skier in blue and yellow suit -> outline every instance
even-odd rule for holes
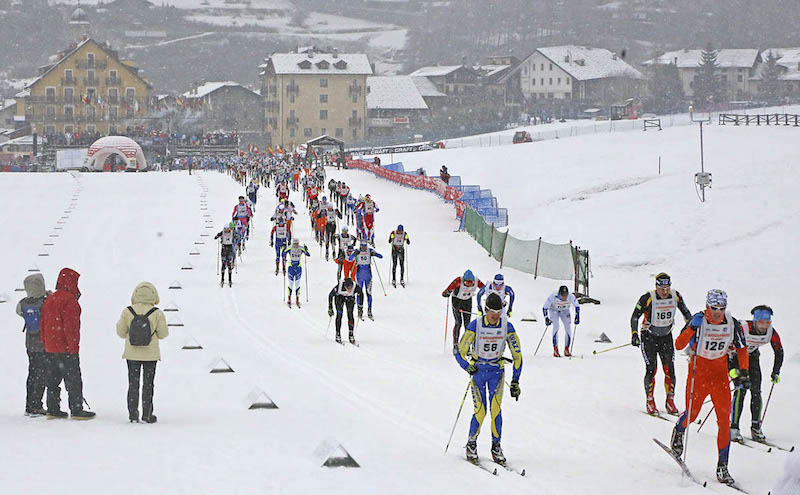
[[[459,351],[455,356],[460,366],[472,376],[471,385],[474,407],[474,413],[470,425],[469,438],[466,448],[467,459],[473,462],[478,462],[476,442],[482,422],[486,414],[486,403],[490,404],[492,432],[492,447],[491,451],[494,461],[502,464],[506,462],[500,445],[502,426],[501,408],[505,373],[503,355],[507,343],[513,358],[513,375],[510,387],[511,396],[517,399],[520,394],[519,381],[523,364],[519,339],[513,326],[504,314],[502,300],[497,294],[490,294],[485,303],[486,314],[468,325],[459,345]],[[487,402],[487,388],[489,393]]]

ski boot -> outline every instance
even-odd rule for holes
[[[504,455],[499,441],[497,442],[493,442],[491,452],[494,462],[503,465],[506,463],[506,459]]]
[[[358,306],[358,318],[362,320],[363,322],[363,306]]]
[[[665,404],[665,408],[668,414],[673,415],[678,415],[679,411],[676,406],[674,402],[674,393],[668,393]]]
[[[338,344],[342,344],[342,339],[340,333],[337,333],[335,339],[335,340]]]
[[[731,442],[735,442],[741,444],[743,444],[743,438],[741,434],[740,429],[737,427],[731,427],[730,430],[730,440]]]
[[[232,287],[232,275],[230,271],[229,274],[228,280],[229,284],[229,287]]]
[[[751,425],[751,437],[754,441],[762,443],[766,442],[766,438],[761,428],[760,423],[756,424],[755,423]]]
[[[224,274],[223,272],[220,283],[221,288],[222,287],[224,287],[225,283],[225,279]]]
[[[466,459],[470,462],[478,464],[477,444],[475,440],[470,440],[466,445]]]
[[[404,289],[405,287],[405,283],[402,277],[401,276],[400,284]]]
[[[721,483],[731,485],[735,483],[735,481],[730,474],[728,470],[728,466],[726,462],[719,461],[717,466],[716,471],[717,480]]]
[[[557,357],[561,357],[560,352],[559,354],[558,346],[555,346],[553,347],[554,351],[553,356],[559,358]]]
[[[287,299],[287,303],[289,308],[293,307],[292,306],[291,293],[289,293],[289,295]]]
[[[572,357],[572,355],[569,346],[566,346],[564,349],[564,357]]]
[[[653,395],[648,395],[646,399],[646,408],[647,414],[654,415],[659,415],[659,412],[655,403]]]
[[[286,268],[284,264],[283,267],[283,275],[286,275]]]
[[[397,286],[395,278],[394,280],[393,278],[391,283],[394,288],[398,287]]]
[[[682,456],[684,448],[684,431],[678,431],[676,426],[673,430],[671,441],[671,448],[673,455],[679,458]]]
[[[453,346],[453,352],[454,356],[459,354],[459,345],[458,343],[454,343]]]
[[[37,408],[26,408],[25,415],[29,417],[47,416],[47,412],[44,408],[40,407],[35,407]]]
[[[355,338],[353,333],[351,332],[349,335],[349,340],[350,344],[351,344],[355,345],[356,343]]]
[[[68,417],[70,415],[66,412],[58,409],[52,410],[47,409],[47,415],[48,419],[63,419]]]
[[[367,315],[369,319],[374,320],[374,319],[371,308],[368,308],[368,312]]]
[[[142,421],[145,423],[150,423],[148,424],[156,423],[157,421],[157,416],[152,414],[151,415],[142,417]]]
[[[87,420],[94,419],[97,413],[81,409],[79,410],[72,411],[71,416],[72,420]]]
[[[277,276],[278,275],[280,266],[279,263],[276,263],[275,275]]]
[[[298,308],[302,307],[301,306],[300,302],[299,295],[296,295],[295,302]]]

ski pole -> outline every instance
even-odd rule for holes
[[[537,354],[545,335],[547,331],[548,326],[546,325],[545,324],[545,328],[540,339],[540,340],[534,353],[534,357]]]
[[[408,254],[408,250],[407,245],[403,247],[404,254],[403,261],[403,262],[405,270],[405,279],[406,283],[409,283],[410,279],[410,266]]]
[[[281,294],[281,301],[283,301],[283,296],[286,291],[286,280],[285,265],[285,261],[284,259],[284,264],[283,269],[284,267],[283,274],[283,286]]]
[[[629,343],[627,343],[622,345],[607,349],[601,351],[593,350],[593,355],[604,353],[623,348],[632,345]]]
[[[218,243],[218,253],[216,267],[216,274],[219,275],[219,264],[221,253],[220,255],[221,243],[221,238],[220,241]]]
[[[305,285],[306,291],[306,302],[310,301],[309,300],[308,295],[308,263],[305,268],[306,268],[305,273],[305,277],[306,281]],[[305,257],[306,255],[306,260],[308,259],[307,255],[304,254]]]
[[[384,286],[381,279],[379,271],[377,267],[377,263],[374,263],[375,267],[376,274],[378,275],[379,280],[380,284],[385,296],[387,296]],[[373,262],[375,261],[370,256],[370,261]]]
[[[573,334],[570,341],[570,347],[569,345],[570,350],[570,354],[573,354],[575,339],[576,341],[576,337],[578,325],[575,325],[575,329],[573,330]]]
[[[446,302],[446,319],[445,323],[444,334],[443,353],[446,353],[447,335],[449,324],[449,312],[450,298],[448,295]]]
[[[709,411],[707,415],[701,423],[697,431],[699,433],[702,428],[714,410],[714,406],[712,404],[712,407],[710,411]]]
[[[774,389],[775,383],[772,383],[768,397],[768,399],[765,405],[764,411],[761,418],[761,423],[763,423],[765,418],[769,403]]]
[[[328,326],[327,324],[325,336],[327,339],[327,335],[333,318],[333,315],[331,315],[329,319]]]
[[[702,334],[698,331],[697,343],[695,349],[695,353],[692,360],[692,378],[690,386],[690,392],[688,406],[686,413],[686,421],[684,445],[683,460],[684,464],[686,461],[688,449],[689,428],[688,427],[691,422],[691,418],[693,397],[693,393],[696,375],[696,365],[697,351],[702,348]]]
[[[445,449],[444,454],[446,455],[447,452],[457,425],[458,420],[462,411],[465,400],[468,392],[472,383],[472,379],[471,378],[467,385],[457,416],[452,430]]]

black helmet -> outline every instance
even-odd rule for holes
[[[662,272],[655,276],[655,284],[657,287],[662,286],[667,286],[667,287],[671,285],[671,280],[670,276],[666,273]]]
[[[352,279],[348,277],[344,279],[342,286],[344,289],[348,290],[352,288],[354,284]]]
[[[503,306],[502,301],[499,295],[495,293],[491,293],[486,300],[486,309],[490,311],[501,311]]]
[[[559,287],[558,294],[558,295],[564,297],[562,296],[566,296],[569,294],[569,290],[567,286],[563,285]]]

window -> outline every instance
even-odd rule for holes
[[[553,69],[553,65],[551,62],[549,65],[549,70],[552,71]]]
[[[531,64],[531,71],[534,72],[536,71],[536,64],[534,63],[535,64]]]
[[[558,77],[560,78],[557,78],[557,84],[560,85],[562,81],[562,78]]]
[[[118,108],[114,106],[110,106],[108,112],[108,116],[110,120],[116,120],[118,117]]]
[[[357,110],[353,110],[352,113],[352,118],[355,119],[357,118],[358,114],[357,115]]]
[[[49,102],[55,102],[56,94],[56,88],[54,87],[50,87],[46,88],[46,101]]]
[[[553,77],[549,78],[549,85],[553,85],[553,78],[551,78]]]
[[[110,126],[109,129],[109,135],[117,135],[118,133],[116,126]]]
[[[542,64],[544,63],[540,64],[540,70],[543,71],[544,71],[544,64]]]
[[[87,73],[87,78],[89,81],[94,81],[95,79],[95,71],[93,70],[88,70]],[[86,84],[92,84],[91,82],[89,83]]]
[[[549,96],[546,96],[550,99],[553,99],[553,95],[554,97],[553,93],[548,93],[547,95]]]
[[[65,78],[68,79],[72,79],[73,77],[73,73],[72,69],[66,69],[65,72]]]
[[[536,86],[536,80],[534,77],[532,80],[532,86]]]
[[[48,119],[54,119],[55,117],[56,111],[55,106],[48,106],[46,109],[46,115]]]
[[[116,104],[118,101],[118,91],[120,91],[116,88],[111,88],[110,87],[108,97],[109,95],[109,100],[111,104]]]
[[[110,70],[109,72],[109,76],[110,80],[114,81],[118,80],[117,77],[117,71],[115,70]]]
[[[70,87],[65,87],[63,91],[65,101],[70,102],[74,101],[74,88]]]
[[[358,130],[354,128],[352,131],[352,139],[357,139],[358,135]]]
[[[73,131],[73,126],[71,125],[65,125],[64,128],[64,132],[67,133],[72,133]]]
[[[566,84],[569,85],[571,84],[571,78],[567,78],[566,80]]]
[[[328,103],[328,95],[326,94],[320,94],[320,98],[319,99],[321,104]]]
[[[321,127],[320,134],[322,135],[326,135],[327,133],[327,129],[323,127],[322,129]]]
[[[572,96],[571,93],[565,93],[564,95],[566,99],[571,99]]]
[[[293,127],[292,126],[289,130],[289,136],[293,138],[294,136],[295,138],[295,128]]]
[[[94,88],[87,88],[87,99],[90,101],[88,102],[92,102],[96,101],[96,89]]]
[[[135,88],[126,88],[126,98],[131,99],[135,98]]]
[[[87,67],[91,68],[95,66],[95,54],[93,53],[87,53]]]
[[[743,82],[743,78],[742,74],[739,74],[737,77],[738,82]]]
[[[312,128],[304,128],[304,136],[307,137],[311,137],[312,135]]]
[[[343,137],[343,128],[336,128],[335,131],[335,137]]]
[[[523,66],[523,74],[526,75],[528,74],[528,70],[526,65],[524,68]]]
[[[126,118],[133,118],[134,116],[134,110],[132,107],[128,107],[126,111]]]
[[[352,96],[352,102],[354,103],[358,103],[358,94],[356,93],[355,92]]]
[[[72,106],[65,106],[64,109],[64,116],[69,118],[73,117],[74,113],[74,110]]]
[[[321,78],[320,81],[320,87],[327,88],[328,86],[328,79],[326,78]]]
[[[55,127],[56,126],[50,125],[49,125],[45,127],[45,132],[49,134],[53,134],[56,132]]]
[[[290,94],[289,95],[289,102],[291,103],[295,103],[295,95],[296,94],[292,93]]]
[[[545,82],[544,84],[544,78],[541,78],[540,81],[540,85],[544,86]]]
[[[328,118],[328,110],[320,110],[319,113],[319,119],[322,120],[327,120]]]
[[[87,125],[87,133],[92,134],[96,133],[96,129],[95,125]]]

